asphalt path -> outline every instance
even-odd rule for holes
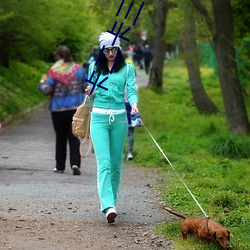
[[[0,133],[0,197],[2,213],[7,212],[12,208],[19,206],[18,212],[26,216],[40,216],[35,211],[48,209],[47,205],[57,203],[57,212],[51,215],[59,218],[70,216],[71,219],[75,219],[96,220],[104,220],[103,216],[99,211],[99,200],[97,195],[96,180],[96,173],[97,169],[95,155],[91,154],[86,158],[82,160],[81,169],[82,173],[81,176],[73,176],[69,164],[68,159],[65,174],[57,174],[52,171],[55,166],[54,154],[55,140],[50,115],[46,107],[12,127],[6,129]],[[123,171],[123,179],[120,191],[120,201],[118,207],[119,210],[125,212],[128,207],[137,207],[138,212],[128,215],[121,213],[120,218],[133,221],[135,220],[143,222],[160,221],[163,217],[159,214],[153,212],[154,204],[149,200],[147,202],[147,194],[151,191],[152,181],[146,178],[148,174],[152,174],[145,168],[138,168],[124,164]],[[77,207],[78,213],[66,213],[62,214],[66,206],[72,202],[72,210]],[[30,204],[28,210],[26,204]]]
[[[86,158],[82,160],[81,169],[82,174],[79,176],[73,176],[69,164],[69,157],[67,157],[67,166],[64,174],[57,174],[52,171],[55,166],[54,154],[55,150],[55,138],[50,115],[47,106],[40,109],[28,117],[9,126],[0,130],[0,218],[19,217],[26,219],[38,220],[49,217],[51,219],[58,221],[62,220],[92,222],[102,223],[106,222],[104,216],[100,211],[100,207],[96,184],[96,176],[97,168],[95,155],[91,154]],[[167,217],[166,213],[160,209],[160,202],[158,192],[154,187],[159,183],[160,179],[157,170],[140,167],[134,167],[130,164],[124,161],[123,167],[122,180],[117,207],[118,213],[117,223],[126,223],[135,222],[143,224],[148,223],[153,225],[159,222],[165,221]],[[141,72],[137,76],[137,82],[138,86],[143,86],[147,80],[147,76]]]

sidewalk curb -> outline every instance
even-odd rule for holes
[[[46,107],[47,104],[48,106],[48,100],[45,100],[33,106],[27,108],[23,110],[18,112],[18,113],[11,114],[1,121],[0,122],[0,130],[4,127],[9,125],[14,122],[18,120],[26,118],[26,117],[42,108]]]

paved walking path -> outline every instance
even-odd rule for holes
[[[148,83],[149,76],[144,73],[144,71],[137,68],[136,69],[136,74],[137,74],[136,78],[136,82],[139,88],[140,87],[145,87],[149,84]]]
[[[21,221],[29,221],[29,225],[39,222],[47,221],[55,223],[86,223],[91,222],[93,228],[89,228],[85,233],[95,234],[98,230],[105,231],[107,226],[104,216],[100,211],[96,185],[96,162],[94,153],[82,160],[82,176],[73,176],[68,162],[65,174],[57,174],[52,171],[55,165],[54,156],[55,138],[50,115],[46,106],[34,114],[11,127],[0,130],[0,231],[6,232],[0,234],[0,249],[31,249],[28,247],[32,242],[36,245],[32,249],[56,249],[53,243],[53,236],[45,246],[46,239],[42,242],[37,238],[26,236],[24,227],[16,227],[13,223],[13,219],[21,218]],[[167,216],[159,207],[159,202],[156,191],[152,187],[158,182],[156,170],[134,167],[124,164],[122,182],[119,201],[117,205],[118,212],[117,225],[123,225],[115,229],[115,232],[123,230],[125,236],[128,228],[134,225],[146,227],[142,230],[150,231],[155,223],[166,220]],[[117,249],[119,244],[127,249],[136,249],[139,243],[129,238],[123,238],[124,245],[117,239],[111,239],[112,243],[107,249]],[[86,243],[86,235],[82,233],[82,243],[89,249],[98,249],[105,246],[104,240],[101,236],[96,240]],[[72,246],[71,238],[65,243],[65,247],[59,247],[58,249],[85,249],[80,243],[79,247]],[[138,84],[142,84],[148,77],[141,73],[138,77]],[[142,249],[155,249],[146,241],[145,248],[141,245]],[[44,228],[33,225],[37,230],[43,232]],[[145,236],[141,233],[140,237],[145,240]],[[135,228],[130,233],[136,233]],[[48,230],[52,230],[47,224]],[[13,231],[13,237],[10,236]]]

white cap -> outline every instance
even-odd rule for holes
[[[101,50],[103,46],[108,47],[119,47],[121,49],[120,45],[120,41],[119,37],[117,37],[115,42],[113,46],[112,44],[115,38],[115,35],[112,34],[108,32],[104,32],[100,34],[99,39],[100,44],[100,48]]]

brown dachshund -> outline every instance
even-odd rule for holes
[[[173,211],[165,207],[162,208],[164,209],[170,213],[183,219],[183,222],[181,227],[182,235],[184,239],[187,239],[187,235],[190,234],[196,235],[201,241],[207,240],[210,241],[215,241],[219,243],[224,249],[231,249],[229,242],[230,238],[230,233],[227,229],[222,227],[220,223],[209,218],[187,218],[187,217],[183,215]]]

